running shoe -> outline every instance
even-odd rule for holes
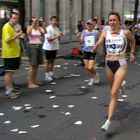
[[[86,85],[90,86],[93,86],[94,84],[94,79],[92,77],[89,81],[90,82]]]
[[[13,90],[8,93],[8,95],[6,92],[5,97],[7,97],[13,99],[18,98],[20,93],[21,93],[21,92],[14,89]]]
[[[106,131],[108,131],[109,128],[111,124],[112,123],[108,120],[107,119],[105,123],[101,128],[101,130]]]
[[[45,76],[45,80],[49,82],[54,80],[52,78],[50,75],[46,75],[48,76]]]

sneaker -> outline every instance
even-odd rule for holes
[[[100,83],[100,79],[98,71],[96,74],[94,83],[96,84]]]
[[[14,88],[11,92],[8,93],[10,94],[5,94],[6,97],[13,99],[18,98],[20,93],[22,93],[20,91],[16,91]]]
[[[89,81],[90,82],[86,85],[90,86],[93,86],[94,84],[94,79],[92,77]]]
[[[52,77],[48,75],[49,76],[45,76],[45,80],[49,82],[54,80],[52,78]]]
[[[112,123],[108,120],[107,119],[105,123],[101,128],[101,130],[106,131],[108,131],[109,128],[111,124]]]
[[[21,91],[17,90],[18,89],[14,89],[11,91],[6,90],[5,95],[7,95],[11,94],[11,92],[17,95],[21,94]]]
[[[55,73],[51,71],[50,70],[49,75],[52,79],[59,79],[60,77],[56,75],[53,74]]]
[[[9,97],[12,99],[18,98],[19,96],[20,95],[14,94],[11,93]]]
[[[14,88],[14,89],[11,91],[17,95],[21,94],[22,92]]]

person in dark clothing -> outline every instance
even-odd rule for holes
[[[83,24],[82,20],[79,20],[77,26],[78,32],[82,32],[84,27]]]

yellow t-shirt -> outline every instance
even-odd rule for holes
[[[21,52],[20,51],[20,47],[19,43],[15,40],[12,40],[8,42],[6,41],[8,40],[15,35],[15,30],[14,26],[13,26],[8,23],[6,23],[3,28],[2,31],[2,58],[13,58],[20,57]]]

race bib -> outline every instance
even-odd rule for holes
[[[85,45],[88,46],[94,46],[95,44],[95,36],[86,36],[85,39]]]
[[[124,41],[122,37],[118,37],[114,38],[108,39],[106,41],[106,48],[108,53],[113,55],[117,55],[123,52],[125,46],[124,45]]]

